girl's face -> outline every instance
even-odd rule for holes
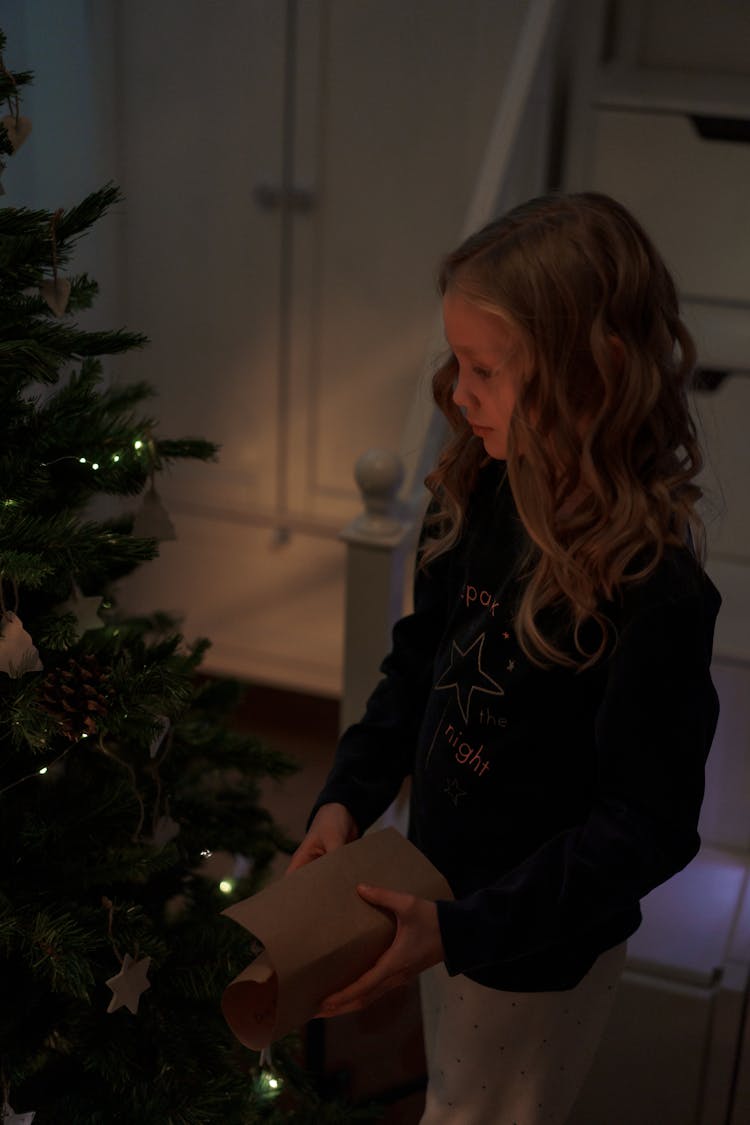
[[[443,316],[446,340],[457,361],[459,369],[453,393],[454,402],[463,412],[474,433],[482,439],[487,454],[493,458],[503,460],[507,458],[508,428],[526,366],[524,345],[520,333],[507,321],[469,302],[457,292],[449,288],[443,298]]]

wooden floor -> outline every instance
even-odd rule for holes
[[[385,1125],[417,1125],[423,1109],[424,1059],[417,987],[397,990],[362,1013],[310,1024],[309,1047],[311,1065],[320,1066],[331,1087],[345,1091],[355,1102],[375,1098],[388,1103],[382,1120]],[[294,837],[301,840],[312,805],[330,767],[338,734],[338,702],[251,684],[237,718],[238,725],[294,759],[300,767],[295,775],[281,783],[267,782],[263,788],[263,802],[277,821]],[[288,860],[280,855],[277,875],[281,875]]]

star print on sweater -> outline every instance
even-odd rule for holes
[[[452,643],[451,662],[449,667],[434,685],[434,690],[448,690],[455,689],[458,703],[464,722],[469,722],[471,700],[475,692],[493,696],[501,696],[505,694],[503,688],[482,668],[482,652],[486,634],[482,632],[466,650],[462,650],[455,640]],[[470,669],[471,662],[475,660],[475,667]]]

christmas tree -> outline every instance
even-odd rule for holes
[[[56,210],[0,209],[0,803],[0,1120],[18,1125],[152,1125],[291,1121],[316,1123],[373,1120],[373,1113],[325,1101],[297,1067],[294,1043],[280,1044],[269,1066],[234,1041],[219,1011],[221,991],[252,958],[246,933],[220,915],[224,907],[260,888],[276,853],[294,848],[259,802],[259,780],[286,776],[293,765],[263,744],[233,729],[229,717],[240,696],[239,685],[199,676],[207,641],[185,642],[175,621],[160,613],[133,619],[117,611],[116,582],[157,554],[158,540],[173,533],[154,484],[159,471],[180,458],[212,459],[217,447],[201,439],[168,440],[143,408],[151,391],[143,382],[108,383],[100,358],[140,348],[145,338],[127,330],[91,332],[76,326],[75,314],[90,306],[98,290],[93,279],[69,271],[76,242],[120,197],[109,185],[70,208]],[[0,158],[12,156],[30,136],[19,97],[32,74],[9,72],[1,62],[5,39],[0,31],[0,101],[9,108],[0,125]],[[205,857],[216,850],[238,858],[233,878],[220,885],[205,875]],[[134,511],[101,517],[101,497],[132,497]]]

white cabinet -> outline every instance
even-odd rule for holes
[[[160,391],[156,411],[163,435],[201,434],[222,444],[217,466],[183,465],[159,484],[180,536],[125,589],[128,604],[173,609],[185,616],[185,632],[212,638],[208,667],[253,679],[334,695],[340,693],[344,557],[335,533],[361,508],[351,469],[362,451],[372,446],[396,450],[420,380],[426,396],[425,350],[438,308],[434,279],[440,255],[457,241],[524,14],[523,0],[435,0],[429,4],[405,4],[398,0],[234,0],[208,5],[202,0],[133,1],[117,6],[117,86],[123,205],[124,292],[127,322],[150,335],[151,347],[128,362],[127,375],[152,381]],[[286,177],[303,199],[286,213],[277,203]]]

